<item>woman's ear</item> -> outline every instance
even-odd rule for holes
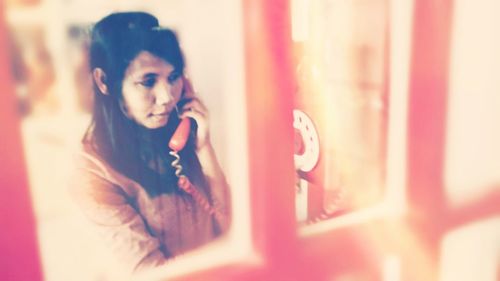
[[[93,78],[98,88],[102,94],[109,95],[108,88],[106,84],[106,75],[102,68],[94,68],[92,72]]]

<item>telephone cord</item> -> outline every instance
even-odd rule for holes
[[[178,178],[178,185],[180,189],[192,196],[196,203],[200,205],[207,213],[214,216],[216,220],[225,226],[225,218],[217,206],[217,202],[214,202],[214,206],[210,203],[206,197],[192,184],[188,177],[182,174],[183,169],[180,163],[180,157],[176,151],[171,151],[168,153],[175,158],[171,164],[175,170],[175,174]]]

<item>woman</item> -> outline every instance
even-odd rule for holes
[[[83,149],[79,156],[79,170],[78,184],[72,189],[74,197],[90,220],[96,225],[121,259],[134,271],[161,265],[168,259],[211,241],[227,229],[229,215],[226,207],[228,200],[228,188],[210,142],[206,107],[195,97],[189,82],[184,75],[184,60],[176,37],[172,31],[160,27],[155,16],[140,12],[112,13],[97,23],[92,30],[90,54],[90,64],[94,85],[94,105],[91,123],[83,139]],[[191,189],[183,189],[172,163],[176,158],[169,142],[180,122],[186,118],[192,119],[189,137],[184,148],[178,148],[183,177],[188,180]]]

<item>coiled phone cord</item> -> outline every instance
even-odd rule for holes
[[[175,174],[178,178],[178,187],[185,192],[191,195],[197,204],[198,204],[209,214],[214,216],[214,217],[220,224],[225,225],[225,217],[220,210],[218,202],[214,201],[212,205],[209,201],[199,190],[196,186],[192,184],[188,177],[182,174],[182,167],[179,162],[180,162],[180,157],[176,151],[170,151],[169,154],[176,158],[172,161],[171,165],[175,170]]]
[[[332,218],[333,217],[344,211],[345,191],[344,189],[340,189],[340,190],[333,200],[334,201],[327,203],[329,204],[324,207],[323,206],[321,213],[318,215],[305,221],[305,225],[309,225]]]

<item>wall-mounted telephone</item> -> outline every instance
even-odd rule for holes
[[[297,174],[296,205],[296,216],[298,221],[307,223],[319,216],[322,212],[322,199],[323,193],[322,170],[323,166],[320,162],[320,153],[321,149],[319,140],[318,131],[316,125],[310,117],[303,111],[299,109],[293,109],[294,144],[294,163]]]

